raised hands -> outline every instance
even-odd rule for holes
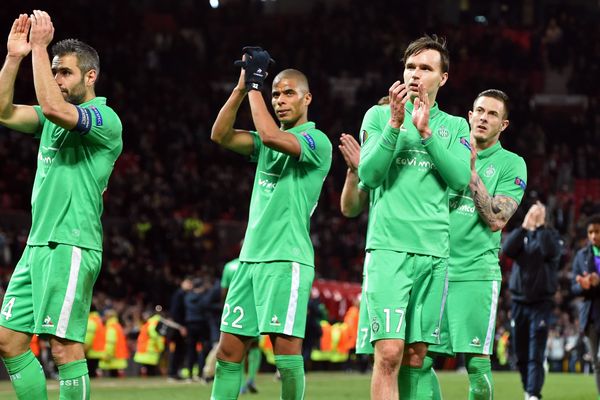
[[[389,101],[391,113],[390,119],[389,123],[391,127],[396,129],[400,128],[404,121],[405,113],[405,106],[407,102],[410,98],[408,94],[408,90],[405,84],[400,82],[401,81],[396,81],[389,89]]]
[[[8,37],[7,46],[7,55],[10,57],[18,57],[22,58],[28,55],[31,51],[31,47],[28,38],[31,22],[27,14],[20,14],[18,18],[14,20],[11,30]]]
[[[360,158],[360,146],[358,142],[350,135],[342,132],[340,139],[340,145],[338,146],[347,165],[349,169],[353,172],[357,171]]]
[[[32,15],[30,17],[31,22],[30,41],[31,46],[36,46],[47,47],[52,40],[54,33],[54,28],[50,16],[44,11],[34,10]]]
[[[244,84],[246,90],[261,90],[265,80],[268,74],[267,70],[270,64],[274,63],[268,52],[259,47],[251,46],[243,47],[243,55],[242,60],[238,60],[234,64],[244,70]]]
[[[412,120],[415,127],[417,128],[422,139],[428,139],[431,135],[431,131],[429,127],[430,102],[427,93],[423,84],[419,82],[418,89],[418,96],[413,100],[414,104],[414,107],[412,115]]]

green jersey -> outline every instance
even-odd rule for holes
[[[296,158],[265,146],[256,132],[252,132],[254,140],[254,149],[251,159],[257,163],[254,185],[251,198],[248,225],[240,257],[241,262],[295,261],[306,265],[314,266],[314,252],[309,233],[311,215],[316,207],[324,180],[331,166],[332,152],[332,144],[324,133],[316,129],[314,122],[307,122],[286,131],[296,136],[301,148],[301,155]]]
[[[485,280],[501,280],[501,273],[498,261],[498,252],[500,248],[501,231],[492,232],[477,211],[469,187],[463,191],[450,193],[450,247],[449,280],[454,281]],[[478,174],[491,196],[506,196],[513,199],[519,204],[523,196],[526,186],[527,173],[525,161],[519,156],[502,148],[501,144],[497,141],[496,145],[477,153],[476,168]]]
[[[371,206],[367,239],[367,250],[377,249],[398,251],[447,258],[449,254],[449,217],[448,198],[449,186],[462,191],[468,184],[470,176],[469,169],[470,148],[468,139],[469,129],[465,119],[447,114],[439,109],[436,102],[431,108],[429,125],[433,135],[424,143],[412,121],[413,103],[407,103],[404,124],[399,130],[389,127],[390,105],[374,106],[366,112],[361,129],[362,146],[359,167],[359,177],[364,186],[370,187],[370,202]]]
[[[77,127],[70,131],[61,127],[46,119],[39,106],[34,106],[40,121],[40,130],[36,135],[40,141],[36,174],[32,194],[32,224],[27,244],[35,246],[47,245],[49,241],[102,251],[102,235],[101,216],[103,209],[102,195],[105,190],[115,162],[122,150],[122,125],[116,113],[106,105],[106,98],[97,97],[77,106],[81,117]]]
[[[224,266],[223,273],[221,279],[221,288],[229,288],[230,284],[240,265],[239,257],[228,262]]]

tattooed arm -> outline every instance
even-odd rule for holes
[[[501,230],[506,224],[515,212],[518,206],[517,202],[513,199],[509,197],[500,195],[495,196],[491,196],[478,174],[475,167],[476,153],[474,146],[472,146],[471,161],[471,178],[469,183],[469,187],[472,193],[474,204],[479,214],[493,232]]]

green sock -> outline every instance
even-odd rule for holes
[[[3,361],[9,374],[14,389],[19,400],[28,400],[33,399],[38,400],[47,400],[46,379],[41,365],[32,352],[30,350],[18,356],[10,358],[4,358]]]
[[[253,382],[256,377],[258,370],[259,372],[261,361],[261,352],[260,348],[254,347],[256,348],[251,348],[248,352],[248,357],[247,355],[248,363],[248,371],[247,382]]]
[[[212,387],[211,400],[233,400],[237,399],[240,391],[242,376],[242,363],[229,362],[217,359],[214,382]]]
[[[470,384],[468,400],[493,400],[493,383],[491,369],[491,363],[489,358],[469,356],[467,356],[467,368]]]
[[[275,364],[280,373],[282,382],[281,400],[300,400],[304,399],[305,381],[304,365],[302,355],[275,355]]]
[[[414,368],[407,365],[402,365],[399,372],[398,377],[398,383],[399,389],[400,399],[405,400],[421,400],[418,396],[418,386],[420,383],[420,368]]]
[[[433,389],[432,395],[433,393],[432,400],[443,400],[441,389],[437,375],[433,369],[431,369],[432,391]]]
[[[64,364],[58,366],[60,385],[60,389],[59,400],[78,400],[82,399],[86,400],[90,400],[90,382],[86,359],[82,359]]]

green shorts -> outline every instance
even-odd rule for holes
[[[447,304],[447,313],[451,344],[453,353],[467,353],[491,355],[493,351],[497,308],[501,281],[451,281],[449,285]]]
[[[305,331],[308,302],[314,277],[314,267],[284,260],[283,262],[249,263],[242,262],[232,281],[225,301],[220,328],[222,332],[251,337],[272,333],[304,338]]]
[[[12,275],[4,298],[0,314],[0,325],[15,331],[45,335],[50,335],[78,342],[84,342],[92,297],[93,286],[100,271],[102,255],[100,251],[79,248],[71,245],[58,244],[51,246],[27,246]]]
[[[408,344],[418,342],[439,343],[439,326],[443,310],[444,290],[447,277],[447,259],[409,253],[384,250],[373,250],[368,252],[365,261],[365,297],[370,326],[371,342],[383,339],[403,339]]]

